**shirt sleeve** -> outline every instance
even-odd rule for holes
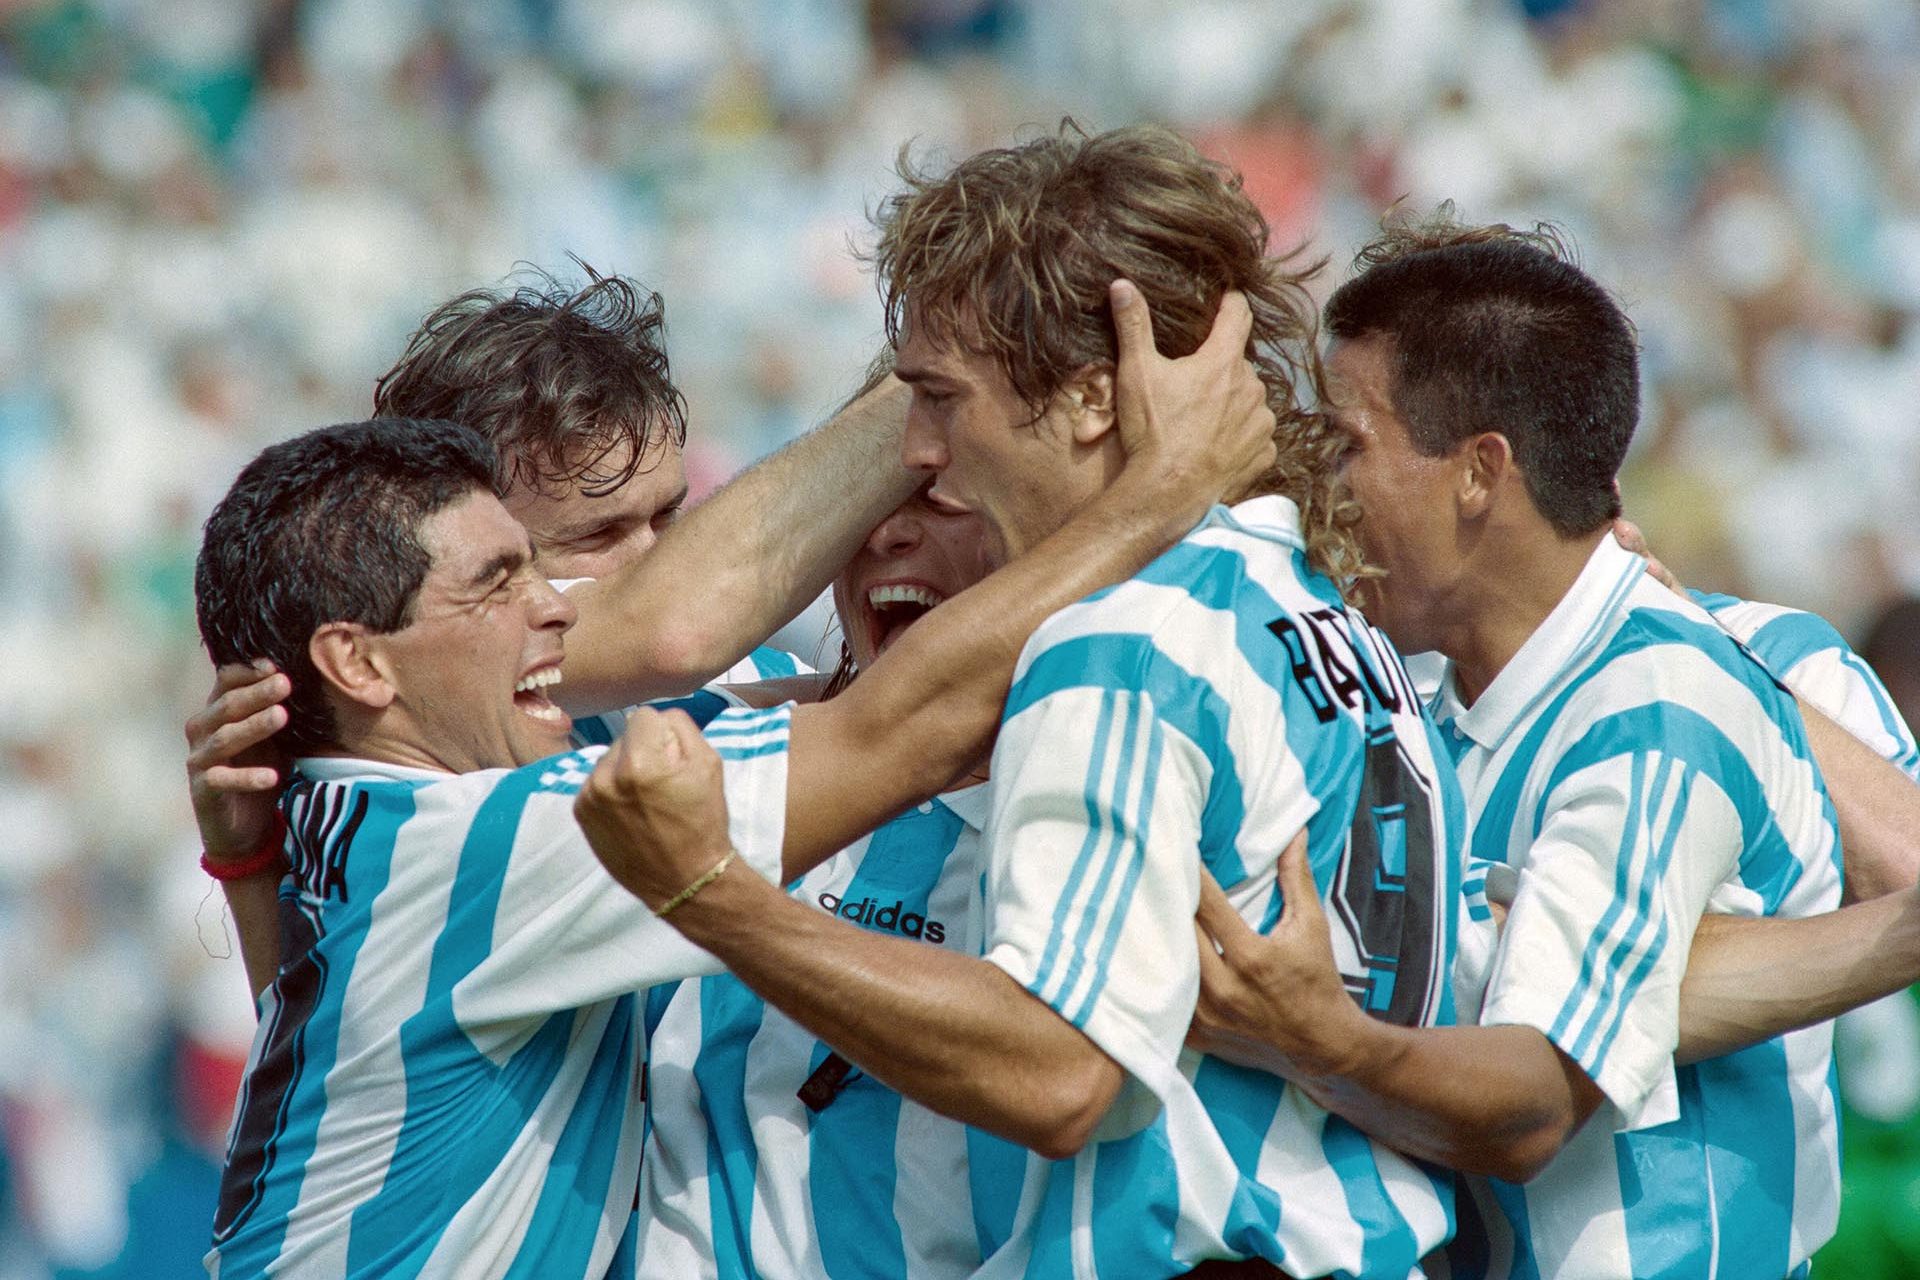
[[[1197,997],[1199,969],[1192,924],[1199,893],[1199,839],[1209,766],[1192,740],[1160,718],[1153,695],[1140,688],[1081,686],[1048,692],[1005,723],[993,759],[994,801],[986,833],[988,859],[986,957],[1084,1033],[1155,1095],[1170,1082]]]
[[[607,874],[574,819],[572,806],[598,752],[569,754],[514,773],[503,786],[531,784],[503,875],[499,877],[490,953],[456,988],[456,1012],[467,1028],[494,1026],[511,1035],[517,1022],[589,1004],[664,982],[722,971],[719,961],[692,944]],[[791,704],[767,710],[730,710],[717,715],[702,731],[721,757],[732,847],[757,874],[780,880]]]
[[[1632,1116],[1670,1080],[1678,1033],[1678,994],[1694,929],[1716,886],[1733,872],[1743,844],[1740,814],[1712,775],[1712,762],[1648,747],[1613,753],[1569,773],[1542,801],[1547,817],[1525,860],[1493,962],[1480,1023],[1535,1026],[1584,1070],[1622,1113]],[[1662,741],[1657,733],[1639,741]]]
[[[1787,671],[1775,673],[1792,691],[1908,775],[1920,781],[1920,753],[1912,733],[1883,684],[1863,659],[1835,635],[1836,644],[1808,654]]]

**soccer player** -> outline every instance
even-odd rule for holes
[[[1282,1043],[1293,1075],[1330,1106],[1401,1149],[1479,1172],[1449,1256],[1453,1274],[1642,1277],[1791,1274],[1832,1230],[1838,1191],[1828,1027],[1816,1027],[1676,1071],[1680,993],[1689,944],[1704,911],[1810,917],[1839,905],[1839,847],[1829,806],[1792,698],[1701,609],[1658,584],[1609,534],[1619,506],[1612,482],[1637,418],[1636,356],[1630,326],[1611,299],[1545,236],[1434,222],[1391,227],[1327,304],[1332,411],[1356,443],[1346,471],[1363,509],[1362,542],[1385,576],[1368,585],[1370,612],[1405,649],[1439,651],[1449,659],[1433,706],[1468,793],[1475,881],[1512,901],[1504,931],[1468,930],[1456,986],[1477,1027],[1431,1033],[1356,1022],[1336,1000],[1329,975],[1286,992],[1287,1021],[1310,1030]],[[1202,921],[1232,953],[1248,944],[1224,909]],[[1204,1024],[1236,1020],[1203,1007],[1201,1042],[1228,1049]]]
[[[631,1214],[641,1131],[635,990],[711,966],[605,878],[571,820],[567,802],[600,750],[563,756],[571,721],[547,696],[576,611],[535,572],[527,535],[492,494],[494,455],[474,432],[452,424],[378,420],[322,430],[269,449],[247,467],[209,521],[195,585],[204,636],[217,662],[265,655],[293,677],[284,735],[302,756],[283,802],[292,867],[281,967],[270,990],[230,1153],[209,1268],[229,1276],[292,1268],[306,1274],[496,1274],[516,1265],[599,1276]],[[1271,448],[1237,421],[1219,428],[1225,453],[1204,472],[1169,464],[1148,423],[1113,499],[1088,508],[1072,526],[905,641],[853,693],[818,707],[726,712],[709,726],[743,817],[730,842],[745,865],[784,882],[965,766],[989,731],[1022,628],[1102,577],[1137,568]],[[652,741],[615,749],[630,768]]]
[[[1218,511],[1145,573],[1054,617],[1024,654],[993,760],[982,960],[853,927],[729,870],[672,917],[772,1005],[906,1097],[1032,1148],[1017,1208],[996,1226],[984,1274],[1175,1276],[1208,1259],[1262,1258],[1296,1276],[1409,1274],[1450,1229],[1448,1180],[1389,1151],[1272,1077],[1180,1053],[1198,980],[1191,922],[1203,864],[1235,888],[1237,906],[1258,926],[1278,915],[1272,870],[1277,852],[1304,829],[1322,889],[1340,904],[1344,972],[1358,1001],[1399,1022],[1445,1020],[1462,810],[1442,752],[1392,648],[1342,601],[1332,581],[1352,564],[1331,480],[1340,447],[1294,399],[1309,319],[1296,280],[1264,255],[1265,227],[1230,175],[1166,131],[1133,128],[1087,138],[1070,129],[1022,147],[976,155],[942,178],[916,176],[882,209],[879,259],[901,379],[914,387],[905,458],[934,476],[931,503],[982,518],[995,557],[1017,555],[1106,490],[1114,471],[1114,337],[1096,317],[1105,282],[1118,273],[1141,283],[1164,351],[1191,349],[1222,289],[1241,288],[1254,303],[1256,350],[1284,430],[1280,466],[1247,502]],[[726,827],[708,765],[625,776],[611,759],[581,793],[581,822],[614,876],[650,903],[719,853]]]
[[[735,480],[729,500],[695,516],[673,555],[650,565],[645,554],[677,519],[684,497],[684,406],[669,377],[661,300],[628,280],[589,271],[590,283],[575,292],[548,278],[510,291],[470,291],[446,302],[425,319],[397,363],[375,384],[374,409],[381,416],[452,419],[483,434],[496,448],[496,488],[532,536],[538,565],[584,609],[557,699],[576,711],[577,745],[611,740],[629,702],[687,691],[714,677],[736,683],[789,677],[804,668],[792,656],[757,644],[821,591],[870,527],[910,492],[915,481],[895,463],[905,388],[882,386],[831,424]],[[207,852],[215,862],[238,860],[271,838],[272,799],[283,783],[286,762],[268,741],[283,723],[288,681],[269,663],[220,668],[208,705],[187,722],[189,788]],[[224,884],[254,994],[264,989],[277,967],[278,869]],[[843,500],[823,512],[809,494],[808,476],[833,476]]]

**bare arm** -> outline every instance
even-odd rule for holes
[[[1920,889],[1909,888],[1818,916],[1796,919],[1705,916],[1695,937],[1681,991],[1680,1043],[1675,1059],[1684,1063],[1715,1057],[1833,1017],[1920,981]]]
[[[581,615],[569,637],[560,699],[569,709],[595,711],[688,692],[718,675],[794,616],[825,589],[873,526],[909,496],[920,479],[900,465],[900,439],[910,393],[891,375],[829,422],[751,468],[673,525],[646,555],[610,578],[582,584],[568,593]]]
[[[186,722],[188,788],[208,860],[238,861],[257,849],[273,830],[275,799],[284,779],[284,762],[267,742],[285,724],[287,713],[280,704],[290,691],[288,679],[264,662],[254,665],[221,666],[207,704]],[[282,871],[271,871],[221,883],[237,931],[252,996],[257,1000],[277,973],[279,940],[277,896]]]
[[[941,947],[875,934],[809,908],[736,862],[668,916],[687,938],[718,956],[743,982],[853,1062],[908,1098],[1056,1158],[1071,1154],[1091,1132],[1121,1084],[1121,1069],[1075,1028],[991,964]],[[718,758],[685,716],[642,709],[597,768],[575,806],[583,828],[613,876],[656,910],[680,889],[679,871],[662,871],[662,863],[684,857],[688,867],[711,867],[727,854],[727,819]]]
[[[1840,822],[1845,870],[1845,900],[1850,903],[1864,902],[1920,883],[1920,785],[1817,709],[1801,699],[1799,706],[1806,724],[1809,741]]]
[[[1335,968],[1325,915],[1307,862],[1304,834],[1283,855],[1278,866],[1285,906],[1275,930],[1264,936],[1250,929],[1212,878],[1203,876],[1199,929],[1201,993],[1188,1041],[1194,1048],[1291,1079],[1327,1109],[1402,1152],[1466,1171],[1523,1183],[1545,1166],[1600,1103],[1603,1094],[1589,1077],[1537,1030],[1521,1026],[1406,1028],[1367,1017],[1345,991]]]
[[[1272,463],[1274,419],[1261,384],[1243,355],[1252,317],[1243,295],[1228,294],[1207,341],[1192,356],[1170,361],[1155,354],[1145,300],[1115,310],[1121,356],[1117,376],[1120,429],[1129,455],[1119,478],[1066,524],[1014,562],[948,601],[910,629],[837,699],[797,710],[793,718],[786,842],[787,877],[794,878],[908,805],[936,793],[975,762],[990,744],[1020,651],[1031,632],[1051,614],[1095,590],[1131,576],[1191,529],[1222,494],[1235,491]]]

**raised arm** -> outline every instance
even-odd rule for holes
[[[1112,485],[1028,553],[942,605],[908,631],[840,697],[795,712],[786,845],[789,877],[796,876],[906,807],[939,791],[978,759],[990,744],[1020,651],[1032,631],[1054,611],[1138,571],[1192,528],[1214,502],[1250,483],[1274,461],[1274,418],[1263,386],[1244,356],[1252,315],[1242,294],[1227,294],[1209,338],[1194,354],[1176,361],[1155,354],[1147,305],[1130,286],[1116,286],[1115,321],[1119,335],[1118,414],[1127,463]]]
[[[290,691],[289,680],[263,661],[253,665],[233,664],[219,668],[209,702],[186,722],[187,768],[190,794],[205,853],[210,863],[239,862],[260,846],[274,830],[274,801],[284,778],[284,762],[267,742],[285,724],[287,711],[280,704]],[[271,982],[279,965],[278,887],[285,870],[281,868],[220,882],[234,923],[251,992],[256,1001]]]
[[[900,464],[900,438],[911,393],[889,374],[827,423],[744,472],[670,528],[647,554],[609,578],[579,585],[568,593],[579,610],[579,622],[568,636],[565,681],[556,691],[567,708],[594,712],[688,692],[723,672],[818,597],[876,524],[910,495],[920,480]]]

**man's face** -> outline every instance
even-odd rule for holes
[[[909,322],[906,341],[898,347],[895,374],[913,390],[903,448],[904,465],[935,475],[926,501],[940,511],[975,513],[984,523],[991,562],[996,565],[1018,556],[1064,524],[1074,511],[1111,479],[1102,453],[1073,443],[1068,398],[1060,393],[1037,420],[993,358],[973,351],[947,335],[931,336],[925,326]]]
[[[640,469],[615,491],[590,497],[581,490],[595,487],[594,475],[620,474],[630,455],[630,446],[622,444],[597,462],[589,476],[553,490],[517,484],[504,498],[507,510],[524,526],[532,539],[539,571],[550,579],[603,578],[640,557],[653,546],[660,533],[676,518],[688,495],[681,449],[667,440],[651,448]]]
[[[535,570],[527,534],[493,495],[477,491],[438,512],[421,524],[420,539],[432,562],[415,602],[412,621],[399,631],[369,638],[369,647],[396,693],[382,727],[454,772],[527,764],[568,749],[571,718],[547,697],[547,685],[558,681],[565,632],[575,622],[575,608]]]
[[[864,670],[910,626],[937,605],[983,578],[989,571],[984,527],[976,514],[950,512],[929,501],[924,493],[916,494],[877,525],[834,582],[834,604],[856,665]]]
[[[1386,574],[1363,584],[1360,601],[1367,616],[1385,631],[1402,651],[1412,653],[1435,648],[1430,628],[1435,604],[1445,599],[1458,560],[1455,497],[1458,462],[1452,455],[1429,457],[1416,449],[1407,424],[1392,405],[1392,340],[1365,336],[1332,344],[1326,363],[1329,413],[1352,443],[1342,465],[1346,479],[1364,514],[1356,532],[1368,561]]]

